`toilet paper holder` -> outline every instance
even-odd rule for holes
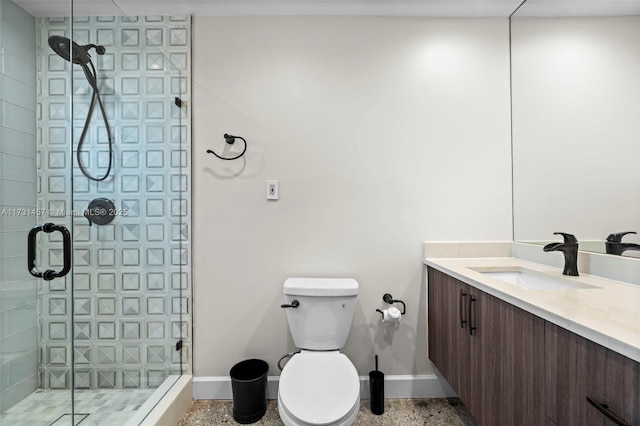
[[[404,302],[395,298],[394,300],[392,295],[388,293],[387,293],[383,295],[383,301],[388,304],[399,303],[401,303],[403,307],[401,312],[401,316],[406,314],[406,306]],[[376,309],[376,311],[380,313],[383,319],[384,319],[384,313],[381,309]]]

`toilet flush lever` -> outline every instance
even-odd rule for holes
[[[294,300],[290,303],[292,304],[283,304],[282,303],[281,308],[298,308],[299,306],[299,302],[298,300]]]

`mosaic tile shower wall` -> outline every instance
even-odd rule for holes
[[[69,119],[73,122],[74,151],[89,109],[91,90],[79,66],[75,66],[72,79],[69,73],[71,65],[50,50],[46,39],[53,35],[69,36],[69,18],[38,18],[36,23],[38,50],[38,203],[43,215],[38,222],[73,223],[74,251],[73,301],[69,279],[43,282],[39,295],[40,311],[39,386],[44,389],[62,389],[71,387],[71,350],[75,360],[74,384],[76,389],[151,388],[159,386],[167,376],[190,371],[191,334],[190,215],[190,127],[191,17],[74,17],[73,22],[73,40],[81,45],[91,43],[103,45],[107,52],[100,57],[91,51],[98,75],[98,83],[115,141],[114,172],[103,182],[92,182],[82,174],[69,150]],[[93,176],[102,176],[106,171],[109,157],[107,132],[97,107],[82,152],[83,164]],[[114,202],[117,216],[110,224],[92,227],[82,213],[93,198],[108,198]],[[54,234],[40,244],[42,265],[62,265],[62,249]],[[176,96],[184,100],[182,108],[173,103]],[[182,338],[183,349],[176,352],[176,344]],[[73,324],[68,318],[73,309]]]

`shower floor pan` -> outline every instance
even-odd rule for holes
[[[82,426],[122,426],[135,416],[140,408],[156,390],[152,389],[123,389],[119,390],[78,390],[74,391],[75,424]],[[37,390],[12,407],[0,416],[0,425],[27,426],[71,425],[71,419],[69,403],[70,390]]]

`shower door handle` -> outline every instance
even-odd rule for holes
[[[38,278],[43,278],[46,282],[59,277],[62,277],[68,274],[71,268],[71,236],[69,231],[64,225],[56,225],[52,223],[47,223],[43,225],[39,225],[31,229],[28,235],[28,269],[30,274]],[[43,272],[39,272],[36,267],[36,242],[37,234],[40,232],[51,233],[57,231],[61,233],[63,237],[63,269],[58,272],[49,269]]]

